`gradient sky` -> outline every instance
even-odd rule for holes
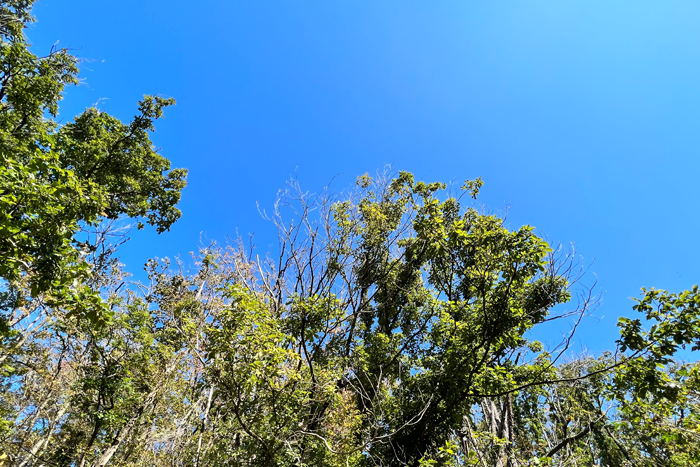
[[[680,291],[700,282],[698,188],[700,133],[700,2],[694,1],[347,1],[220,1],[140,0],[104,1],[40,0],[34,11],[39,21],[27,32],[37,54],[45,53],[57,41],[82,58],[82,86],[70,89],[60,111],[65,122],[92,103],[123,119],[131,118],[143,93],[175,97],[178,103],[157,126],[154,141],[175,166],[190,168],[189,182],[180,205],[184,215],[169,233],[135,232],[122,253],[128,269],[137,273],[147,258],[182,255],[198,248],[200,236],[225,242],[227,235],[255,233],[260,252],[268,249],[273,227],[261,219],[256,203],[269,210],[278,191],[295,172],[306,189],[319,191],[334,177],[337,190],[350,186],[358,175],[392,165],[395,170],[411,170],[419,180],[457,182],[481,176],[485,183],[480,200],[490,211],[507,212],[511,229],[529,223],[553,243],[574,244],[591,272],[583,282],[597,281],[603,303],[578,334],[574,351],[610,349],[617,336],[617,316],[633,315],[631,298],[644,286]],[[551,341],[561,337],[553,330]]]

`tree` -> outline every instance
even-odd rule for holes
[[[460,430],[473,405],[499,394],[508,394],[530,384],[544,384],[553,368],[553,362],[537,343],[529,342],[524,334],[535,325],[562,316],[584,313],[591,302],[586,295],[576,310],[552,312],[553,307],[570,301],[572,272],[570,260],[558,261],[550,247],[527,226],[511,232],[500,218],[461,204],[466,195],[477,196],[481,180],[467,182],[457,198],[442,194],[445,184],[416,182],[410,173],[400,173],[395,179],[360,177],[355,195],[345,200],[311,199],[298,189],[286,205],[299,216],[288,224],[283,221],[281,204],[274,217],[281,237],[281,254],[261,275],[259,292],[287,324],[291,340],[311,376],[332,362],[341,369],[337,390],[350,390],[362,417],[356,440],[357,449],[365,453],[362,463],[389,465],[416,465],[442,455],[453,434]],[[323,406],[310,410],[307,425],[310,433],[323,416]],[[318,211],[322,213],[314,223],[310,213]],[[319,308],[312,303],[334,303]]]
[[[190,271],[186,263],[149,262],[149,282],[130,291],[109,247],[87,259],[113,317],[99,328],[34,299],[30,314],[52,318],[35,326],[7,361],[23,368],[2,384],[6,431],[0,446],[14,465],[38,465],[49,460],[58,465],[227,465],[284,466],[447,465],[514,466],[537,465],[688,465],[698,461],[697,365],[676,365],[670,357],[681,344],[698,345],[697,290],[676,295],[652,290],[636,306],[658,325],[647,331],[635,320],[623,319],[618,351],[600,356],[561,361],[568,339],[555,354],[525,337],[526,330],[557,317],[581,318],[592,302],[589,289],[582,288],[576,308],[551,308],[572,298],[578,273],[572,258],[551,250],[528,226],[510,231],[497,216],[483,213],[440,191],[445,185],[418,182],[403,172],[393,179],[361,177],[355,190],[347,195],[309,195],[293,183],[280,199],[271,218],[279,230],[279,255],[262,259],[241,240],[229,247],[203,246]],[[479,181],[466,183],[462,194],[476,196]]]
[[[162,116],[164,108],[175,103],[172,99],[146,96],[140,103],[138,115],[128,124],[94,108],[88,109],[71,123],[61,126],[54,121],[65,86],[77,83],[78,60],[65,49],[52,49],[46,56],[40,57],[31,52],[22,30],[34,21],[29,12],[34,0],[15,0],[0,3],[0,279],[4,284],[0,306],[6,314],[3,324],[5,334],[17,319],[6,315],[27,297],[20,296],[16,282],[25,281],[32,298],[44,293],[96,321],[101,318],[99,298],[83,285],[90,272],[82,258],[92,248],[80,235],[81,226],[94,227],[104,219],[116,219],[121,216],[143,218],[160,232],[167,230],[181,215],[176,206],[185,183],[186,170],[180,169],[170,170],[170,163],[154,149],[147,132],[154,130],[153,122]]]
[[[176,207],[185,184],[186,170],[170,168],[170,162],[155,150],[149,138],[155,120],[162,116],[164,108],[175,103],[172,99],[147,96],[138,104],[138,113],[131,122],[125,123],[92,107],[66,125],[59,125],[56,121],[64,87],[77,83],[78,59],[65,49],[51,49],[46,56],[38,56],[31,52],[23,31],[33,20],[30,11],[34,0],[0,1],[0,337],[2,344],[0,355],[3,395],[0,405],[3,415],[13,418],[30,406],[41,409],[13,429],[29,429],[19,447],[41,433],[32,422],[48,423],[47,427],[59,427],[66,412],[65,397],[73,397],[75,379],[84,375],[54,366],[65,361],[86,332],[98,335],[110,318],[110,305],[101,294],[108,294],[104,273],[111,274],[100,262],[110,256],[98,251],[105,243],[92,241],[109,229],[108,222],[124,216],[139,219],[155,227],[159,233],[167,230],[181,215]],[[48,438],[39,438],[29,452],[45,451],[54,432],[48,428]],[[12,385],[35,393],[19,402],[12,395]],[[9,428],[6,419],[0,430],[4,435]],[[51,368],[59,370],[48,380]],[[72,346],[56,348],[57,342]]]

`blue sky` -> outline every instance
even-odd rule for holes
[[[694,1],[401,1],[227,1],[133,0],[110,1],[40,0],[34,11],[39,21],[27,33],[39,54],[58,41],[82,58],[83,85],[69,90],[60,113],[66,121],[92,103],[123,119],[131,118],[143,93],[175,97],[178,103],[157,126],[154,141],[175,166],[190,168],[189,182],[181,204],[183,217],[169,233],[136,232],[122,254],[129,270],[138,271],[148,257],[185,255],[198,247],[200,236],[225,242],[226,235],[256,233],[259,250],[267,251],[273,227],[261,219],[255,202],[269,209],[278,191],[295,172],[307,190],[321,190],[334,176],[337,189],[348,187],[358,175],[390,165],[426,181],[456,181],[481,176],[485,183],[480,200],[492,211],[509,209],[508,222],[512,229],[529,223],[554,243],[572,243],[596,276],[603,303],[583,327],[576,345],[597,352],[613,345],[617,316],[633,314],[629,297],[637,296],[642,285],[679,291],[700,282],[697,240],[700,222],[697,209],[700,137],[700,2]]]

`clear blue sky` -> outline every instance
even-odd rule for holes
[[[197,248],[201,233],[217,241],[236,233],[256,232],[259,249],[266,250],[272,227],[261,220],[255,203],[270,208],[278,190],[296,170],[306,188],[318,191],[339,173],[334,186],[345,189],[360,173],[373,172],[389,163],[426,181],[458,181],[479,176],[486,182],[480,200],[496,212],[509,206],[509,226],[533,225],[553,242],[573,243],[597,277],[603,304],[584,327],[577,343],[597,352],[615,341],[617,316],[632,314],[630,298],[644,285],[679,291],[700,282],[698,194],[700,130],[700,2],[694,1],[340,1],[218,1],[142,0],[102,1],[40,0],[35,9],[39,22],[28,31],[37,53],[46,52],[57,40],[83,58],[81,87],[70,89],[61,111],[64,120],[101,99],[99,107],[127,120],[134,114],[136,101],[145,93],[175,97],[178,103],[158,125],[154,140],[174,165],[191,169],[182,203],[183,217],[170,233],[136,232],[122,255],[129,269],[137,271],[148,257],[184,255]]]

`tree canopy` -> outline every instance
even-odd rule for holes
[[[176,207],[185,184],[186,169],[170,169],[170,162],[155,150],[147,134],[154,129],[153,122],[162,116],[164,108],[175,103],[172,99],[147,96],[138,104],[138,113],[131,122],[125,123],[95,108],[90,108],[66,125],[58,125],[55,120],[64,87],[77,83],[78,60],[66,50],[51,49],[45,57],[32,54],[22,29],[33,20],[30,14],[31,1],[2,2],[0,14],[0,277],[10,285],[1,302],[11,308],[22,298],[13,295],[15,281],[26,280],[32,296],[45,292],[65,299],[79,300],[88,292],[75,286],[86,277],[88,265],[81,257],[90,248],[79,235],[83,226],[94,227],[105,219],[116,219],[122,216],[141,218],[161,232],[167,230],[181,215]],[[94,321],[99,318],[95,309],[87,310]]]
[[[700,347],[700,293],[697,286],[680,293],[645,288],[633,308],[634,317],[619,319],[620,339],[601,356],[574,355],[568,350],[577,325],[596,305],[595,291],[583,284],[583,270],[573,253],[549,244],[528,225],[512,230],[501,217],[475,207],[482,180],[467,180],[460,189],[438,182],[426,183],[407,172],[362,175],[348,192],[310,194],[292,180],[281,194],[269,219],[278,234],[279,248],[262,255],[240,239],[229,245],[205,244],[189,261],[149,260],[145,283],[132,282],[121,266],[109,221],[129,216],[164,232],[181,216],[176,206],[187,175],[155,150],[148,134],[173,100],[146,96],[132,121],[125,123],[92,107],[63,126],[55,121],[64,87],[77,82],[78,60],[66,50],[52,50],[43,58],[32,53],[22,31],[31,20],[29,0],[0,2],[0,133],[0,282],[3,344],[0,353],[0,465],[25,466],[480,466],[686,466],[700,463],[700,367],[674,358],[679,349]],[[558,347],[548,348],[532,337],[537,329],[552,322],[574,323]]]

